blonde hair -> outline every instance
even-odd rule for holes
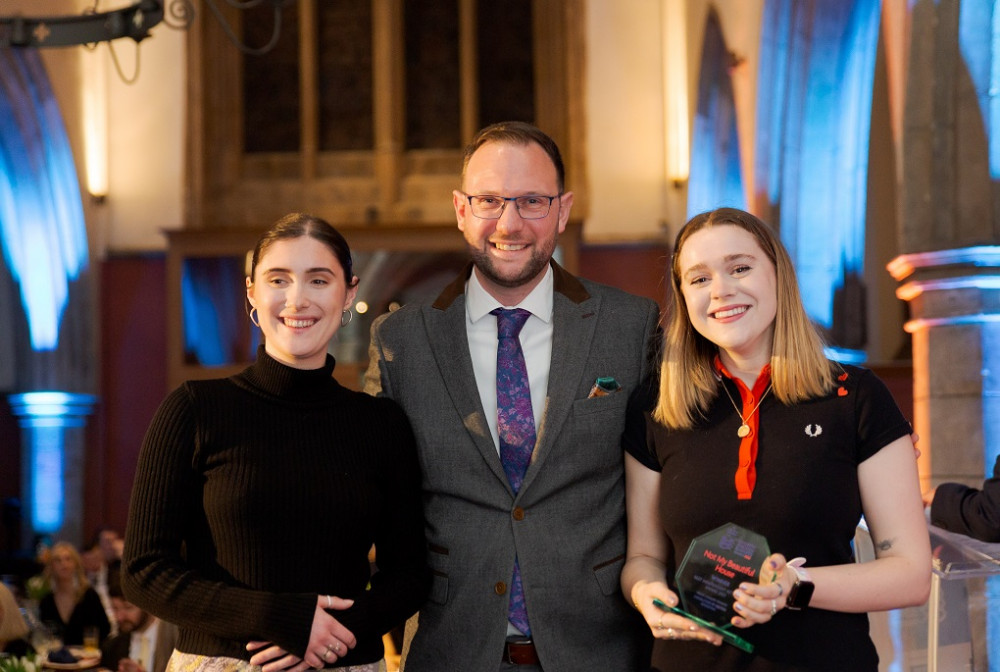
[[[75,601],[79,602],[83,597],[90,585],[85,573],[81,556],[73,544],[66,541],[61,541],[54,544],[51,549],[48,562],[43,572],[43,576],[47,581],[54,592],[56,587],[53,581],[52,568],[52,564],[58,552],[65,551],[71,555],[75,565],[73,587],[74,587]]]
[[[26,637],[29,631],[29,627],[20,613],[20,609],[12,593],[5,584],[0,583],[0,651],[5,643]]]
[[[734,225],[750,233],[776,269],[776,312],[771,359],[771,377],[773,393],[784,404],[792,404],[827,394],[834,385],[835,368],[823,353],[824,341],[808,317],[803,306],[792,261],[780,240],[766,224],[752,214],[734,208],[721,208],[697,215],[687,222],[677,235],[671,260],[670,287],[673,300],[666,313],[659,397],[653,418],[669,428],[690,429],[706,411],[718,393],[718,382],[712,365],[719,348],[699,333],[691,324],[680,283],[679,253],[688,239],[697,231],[714,226]]]

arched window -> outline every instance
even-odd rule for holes
[[[495,121],[517,119],[533,122],[553,136],[563,149],[569,182],[582,169],[573,141],[583,136],[579,120],[583,19],[583,0],[510,0],[500,3],[483,0],[307,0],[283,5],[280,37],[275,48],[264,55],[241,54],[215,21],[194,22],[189,43],[192,102],[191,117],[190,227],[262,226],[290,210],[310,210],[336,223],[434,224],[452,219],[451,197],[461,165],[461,149],[479,128]],[[266,44],[274,25],[273,9],[265,2],[250,12],[224,8],[249,47]]]

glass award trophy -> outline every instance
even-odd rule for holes
[[[720,634],[725,642],[735,646],[748,653],[753,652],[753,645],[734,632],[731,620],[735,614],[733,593],[741,582],[759,583],[759,571],[770,553],[766,539],[761,535],[733,523],[728,523],[694,539],[678,569],[675,578],[682,608],[670,607],[659,600],[653,600],[659,608],[684,616],[702,627]]]

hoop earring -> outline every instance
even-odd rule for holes
[[[255,326],[259,328],[260,327],[259,318],[255,319],[255,315],[258,311],[254,306],[249,312],[249,316],[251,323]]]
[[[342,315],[341,324],[342,327],[348,325],[353,319],[353,312],[348,308],[347,310],[343,311]],[[348,315],[346,323],[344,320],[344,315]]]

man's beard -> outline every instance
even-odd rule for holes
[[[555,241],[552,241],[551,248],[542,250],[535,248],[527,262],[515,276],[502,276],[496,266],[492,257],[484,249],[469,246],[470,254],[476,268],[487,280],[499,286],[507,288],[515,288],[523,286],[539,275],[549,263],[555,247]]]
[[[151,617],[149,613],[145,613],[133,624],[127,621],[119,623],[119,631],[123,634],[129,634],[135,631],[140,631],[149,622]]]

